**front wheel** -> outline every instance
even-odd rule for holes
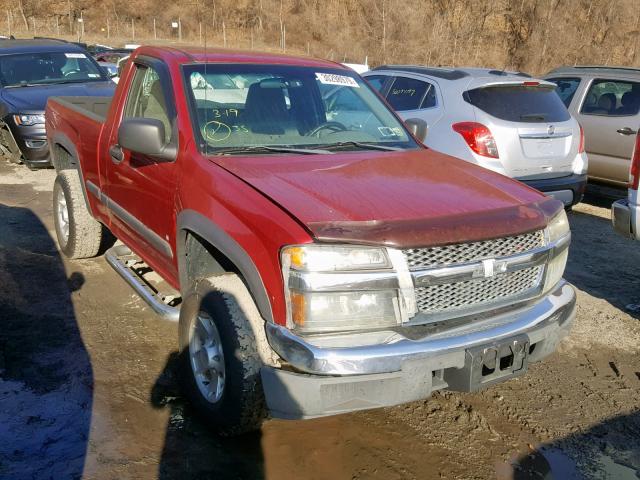
[[[53,207],[55,230],[60,249],[67,257],[76,259],[81,258],[87,258],[95,256],[99,251],[103,235],[103,226],[91,216],[85,201],[78,173],[74,170],[64,170],[59,172],[54,182],[53,195]]]
[[[235,435],[258,429],[267,414],[260,376],[261,362],[254,333],[249,322],[232,293],[218,289],[210,279],[195,280],[183,298],[180,314],[179,330],[181,379],[186,394],[206,422],[219,433],[225,435]],[[229,278],[237,276],[228,273]]]

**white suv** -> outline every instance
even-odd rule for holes
[[[534,79],[523,73],[473,68],[459,68],[453,69],[410,66],[382,66],[362,75],[379,92],[404,120],[419,119],[427,121],[429,131],[424,144],[434,149],[517,179],[560,200],[568,207],[580,202],[586,185],[588,160],[584,148],[584,137],[580,125],[570,114],[554,90],[556,85],[548,81]]]

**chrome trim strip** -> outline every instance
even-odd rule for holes
[[[373,272],[365,272],[361,271],[348,273],[346,272],[325,273],[321,272],[307,272],[290,270],[288,284],[290,289],[294,289],[300,291],[331,291],[354,290],[370,290],[393,289],[399,288],[398,276],[395,271]]]
[[[565,138],[573,135],[573,132],[559,132],[554,134],[542,133],[525,133],[519,134],[519,137],[525,139],[544,139]]]
[[[409,360],[433,357],[448,353],[463,352],[468,348],[497,341],[521,334],[529,334],[548,325],[554,324],[561,326],[575,317],[576,290],[565,281],[560,281],[554,290],[532,305],[467,325],[450,332],[428,336],[419,340],[411,340],[399,334],[391,335],[385,343],[370,345],[338,348],[334,347],[319,347],[313,344],[313,337],[304,338],[296,335],[285,327],[273,324],[266,324],[267,337],[271,346],[284,360],[297,369],[304,372],[321,375],[354,375],[388,373],[402,370],[404,363]],[[359,333],[353,333],[352,337],[355,344],[359,341]]]
[[[559,254],[569,246],[571,237],[570,233],[545,246],[519,254],[496,258],[491,262],[492,270],[491,275],[487,274],[485,261],[479,261],[445,267],[419,270],[409,270],[415,288],[432,285],[467,281],[472,279],[488,277],[543,265]],[[288,284],[289,288],[301,291],[331,291],[401,289],[399,277],[396,270],[368,272],[363,271],[351,272],[333,272],[329,273],[296,271],[291,269]]]

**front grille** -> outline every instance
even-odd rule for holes
[[[471,308],[480,309],[487,304],[495,303],[513,297],[523,296],[532,291],[539,285],[543,266],[538,266],[498,275],[493,277],[470,280],[455,283],[439,284],[415,289],[417,308],[418,312],[427,314],[442,313],[448,313]]]
[[[476,242],[424,248],[407,249],[403,251],[411,270],[449,266],[462,263],[479,261],[485,259],[495,258],[522,253],[539,247],[544,246],[544,232],[540,230],[535,232],[514,236]]]

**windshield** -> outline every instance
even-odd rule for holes
[[[105,80],[104,75],[95,62],[89,59],[86,54],[78,52],[68,53],[60,52],[40,53],[32,53],[5,55],[0,56],[0,82],[4,87],[77,82],[95,81]]]
[[[323,69],[274,65],[185,65],[184,70],[186,84],[190,90],[196,134],[202,141],[202,150],[206,153],[229,153],[253,147],[278,147],[332,149],[347,150],[393,148],[418,148],[402,125],[364,81],[355,72],[339,69]],[[270,153],[266,148],[255,152]]]

